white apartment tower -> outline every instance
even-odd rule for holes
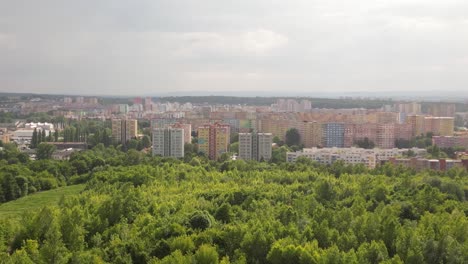
[[[167,157],[184,158],[184,129],[180,128],[153,128],[153,155],[158,155]]]
[[[246,160],[255,160],[259,161],[263,160],[267,161],[271,159],[272,147],[272,141],[273,137],[271,133],[239,133],[239,158]]]

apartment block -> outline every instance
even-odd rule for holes
[[[190,143],[192,142],[191,138],[192,129],[192,125],[189,123],[185,123],[185,121],[181,119],[175,118],[157,118],[151,120],[151,126],[153,129],[158,128],[180,128],[184,130],[184,143]]]
[[[408,114],[421,114],[421,104],[417,102],[409,102],[407,103],[396,103],[394,106],[395,110],[398,112]]]
[[[376,154],[371,150],[362,149],[356,148],[325,148],[321,149],[315,148],[311,148],[307,149],[303,149],[302,151],[294,152],[287,152],[287,162],[294,162],[300,157],[305,157],[310,159],[321,164],[325,164],[330,165],[338,161],[342,161],[346,164],[363,164],[369,168],[374,168],[376,165]]]
[[[351,148],[306,148],[301,151],[287,153],[287,162],[295,162],[300,157],[305,157],[322,164],[330,165],[337,161],[342,161],[346,164],[350,164],[354,165],[359,164],[363,164],[369,168],[374,168],[383,161],[387,161],[393,158],[399,157],[409,150],[412,150],[416,157],[421,157],[428,153],[425,149],[419,149],[415,148],[409,149],[373,149]]]
[[[271,159],[273,134],[269,133],[239,133],[239,158],[246,160],[255,160],[260,161],[262,160],[267,161]]]
[[[171,125],[170,124],[169,128],[177,128],[182,129],[184,133],[183,135],[183,139],[184,143],[186,143],[190,144],[192,141],[192,128],[191,124],[181,123],[176,123]]]
[[[446,136],[453,136],[454,132],[454,118],[452,117],[425,117],[424,122],[425,133],[431,132],[435,135]]]
[[[153,131],[153,155],[158,155],[166,157],[173,157],[180,158],[184,157],[184,128],[154,128]]]
[[[301,121],[298,129],[301,137],[302,144],[307,148],[321,146],[322,144],[322,135],[323,137],[322,124],[320,123],[311,121],[311,122],[307,121],[303,121],[302,123]]]
[[[268,119],[264,118],[266,119],[260,119],[258,123],[258,130],[262,132],[268,133],[272,133],[274,138],[276,136],[283,140],[285,139],[285,137],[286,133],[289,128],[296,127],[296,123],[295,119],[274,119],[272,118]]]
[[[418,136],[425,133],[425,116],[421,115],[408,115],[406,119],[406,123],[410,125],[411,125],[413,133],[412,134],[413,138],[414,136]]]
[[[112,122],[112,137],[115,142],[121,143],[125,143],[133,138],[137,138],[137,131],[138,129],[137,120],[133,119],[113,119]]]
[[[377,129],[378,125],[377,124],[369,123],[364,123],[362,124],[345,124],[344,139],[344,147],[352,147],[355,143],[356,141],[363,140],[366,138],[375,143],[377,142]]]
[[[376,141],[375,143],[378,148],[383,148],[385,149],[394,148],[395,144],[395,124],[379,124],[377,127],[377,136]]]
[[[463,148],[468,149],[468,137],[446,136],[433,136],[432,139],[433,145],[435,145],[441,148],[454,148],[459,147]]]
[[[202,126],[198,128],[198,141],[199,151],[203,153],[213,160],[217,160],[222,154],[228,152],[228,148],[230,141],[230,125],[216,123]]]
[[[450,169],[455,167],[468,169],[468,163],[463,160],[434,159],[414,158],[407,159],[409,158],[391,158],[387,161],[396,166],[401,166],[410,168],[414,169],[418,171],[428,169],[433,170],[446,171]]]
[[[449,103],[433,103],[428,106],[427,111],[428,114],[437,117],[454,117],[455,115],[456,108],[455,104]]]
[[[335,147],[342,148],[344,147],[344,138],[345,124],[343,123],[326,123],[322,125],[323,137],[322,135],[323,146],[327,148]]]

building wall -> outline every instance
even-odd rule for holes
[[[334,147],[343,148],[344,146],[344,133],[345,127],[344,123],[327,123],[323,125],[323,146],[326,147]]]
[[[158,155],[172,157],[180,158],[184,157],[184,130],[180,128],[154,128],[153,131],[153,155]]]
[[[125,143],[133,138],[137,138],[137,128],[138,130],[137,120],[133,119],[113,119],[112,122],[112,136],[113,140],[119,143]]]
[[[435,135],[448,136],[453,136],[454,132],[454,118],[452,117],[425,117],[425,133],[431,132]]]
[[[252,133],[239,133],[239,157],[244,160],[251,160],[252,158]]]
[[[228,152],[228,148],[230,141],[230,126],[228,125],[215,123],[217,124],[205,125],[198,128],[198,139],[199,151],[207,155],[210,159],[215,160],[219,158],[223,153]]]
[[[263,160],[266,161],[270,160],[272,156],[272,147],[273,135],[270,133],[258,133],[257,136],[258,141],[257,146],[258,144],[258,150],[256,159],[259,161]]]
[[[413,137],[418,136],[425,133],[425,117],[421,115],[408,115],[406,119],[406,123],[410,125],[411,125],[413,133],[412,135]]]
[[[215,142],[211,142],[209,143],[214,143],[215,146],[214,153],[210,153],[210,158],[216,160],[224,153],[229,152],[228,148],[230,141],[230,129],[229,125],[214,125],[214,132]]]
[[[306,148],[321,146],[322,144],[322,139],[323,133],[322,128],[322,124],[315,122],[303,121],[305,122],[301,122],[299,129],[298,128],[301,138],[301,142]]]
[[[130,120],[125,120],[125,136],[126,134],[125,140],[128,141],[133,138],[136,138],[138,134],[138,127],[137,120],[133,119],[128,119]]]
[[[383,148],[385,149],[394,148],[395,144],[395,125],[393,124],[382,124],[377,126],[377,139],[375,143],[378,148]]]

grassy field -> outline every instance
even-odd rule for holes
[[[48,191],[41,192],[24,197],[17,200],[8,202],[0,205],[0,219],[11,218],[20,218],[23,213],[29,211],[27,212],[38,210],[47,205],[52,205],[57,204],[60,199],[63,195],[67,196],[77,194],[82,191],[86,186],[82,184],[80,185],[75,185],[63,187],[56,189]]]

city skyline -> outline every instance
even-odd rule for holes
[[[9,92],[127,96],[138,94],[144,95],[201,94],[237,94],[255,96],[267,93],[281,96],[287,93],[295,95],[347,95],[357,93],[404,94],[430,91],[456,97],[466,89],[468,77],[465,73],[468,65],[468,3],[459,0],[443,1],[362,1],[358,4],[339,1],[296,1],[292,3],[281,1],[244,1],[233,3],[214,1],[116,1],[63,3],[59,1],[46,0],[38,2],[17,1],[5,3],[0,12],[0,92]]]

